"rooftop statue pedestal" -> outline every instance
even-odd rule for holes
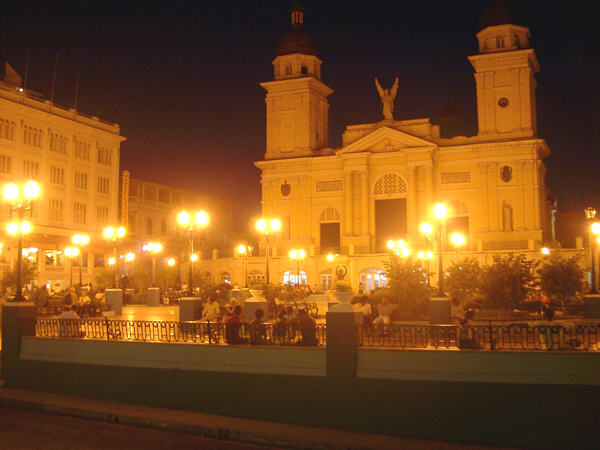
[[[105,290],[105,298],[106,302],[109,306],[110,310],[114,311],[114,314],[118,316],[122,314],[123,300],[123,290],[115,288],[110,288]]]
[[[265,317],[268,312],[268,302],[265,298],[262,290],[250,290],[252,297],[247,299],[244,304],[243,313],[243,319],[248,322],[250,322],[256,319],[255,315],[255,311],[259,309],[263,310]]]
[[[160,289],[157,287],[152,287],[147,289],[147,306],[159,306],[160,304]]]
[[[181,322],[197,320],[201,315],[201,309],[202,301],[200,297],[182,297],[179,302],[179,321]]]

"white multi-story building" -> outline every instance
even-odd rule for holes
[[[64,250],[75,233],[90,234],[91,241],[83,250],[83,282],[93,281],[96,271],[104,267],[104,254],[109,252],[102,238],[102,228],[109,224],[117,224],[120,145],[125,139],[120,133],[120,125],[107,122],[95,117],[82,114],[76,110],[58,106],[21,87],[21,78],[8,63],[3,63],[0,85],[0,185],[34,179],[41,185],[41,195],[34,203],[32,221],[33,229],[24,246],[24,252],[29,259],[37,263],[38,283],[65,286],[69,281],[69,263],[65,260]],[[3,255],[5,264],[14,261],[16,254],[16,242],[5,231],[6,227],[2,225]],[[9,207],[5,202],[0,209],[0,223],[5,225],[9,220]],[[77,282],[79,274],[76,268],[75,272]]]

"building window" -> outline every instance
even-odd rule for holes
[[[98,177],[98,192],[100,193],[104,193],[108,194],[109,192],[109,188],[110,182],[109,178],[102,177]]]
[[[4,173],[8,174],[11,173],[12,165],[12,158],[9,156],[0,154],[0,173]]]
[[[24,144],[31,145],[39,147],[41,146],[41,142],[42,130],[34,128],[30,126],[24,125]]]
[[[97,225],[101,226],[109,224],[108,223],[109,208],[104,206],[98,206],[97,209]]]
[[[387,284],[387,280],[385,272],[381,269],[371,268],[363,271],[360,275],[360,281],[362,288],[363,292],[369,292],[379,288],[385,288]]]
[[[62,185],[66,184],[64,182],[64,170],[65,169],[52,166],[51,168],[50,175],[50,182],[53,184]]]
[[[74,205],[74,218],[73,220],[75,224],[86,224],[86,204],[75,202]]]
[[[306,74],[308,73],[307,68],[305,65],[302,65],[301,68],[301,74]]]
[[[287,65],[289,66],[286,66],[285,70],[285,74],[287,75],[291,75],[292,73],[292,69],[291,65]]]
[[[105,259],[103,254],[94,254],[94,259],[93,261],[94,267],[105,267]]]
[[[110,166],[112,163],[112,153],[110,149],[102,147],[99,145],[97,145],[98,155],[98,159],[97,161],[98,163]]]
[[[25,178],[30,179],[38,179],[39,177],[39,163],[34,161],[32,161],[24,160],[23,165],[23,174]]]
[[[49,220],[58,222],[62,222],[64,220],[63,213],[63,200],[61,199],[49,198]]]
[[[136,217],[135,212],[129,212],[128,217],[128,230],[133,233],[136,229]]]
[[[80,159],[89,160],[90,158],[90,144],[77,139],[74,136],[73,140],[74,144],[74,150],[75,157]]]
[[[75,178],[74,185],[76,188],[83,189],[88,189],[88,181],[87,174],[79,172],[75,172]]]
[[[519,49],[520,47],[521,49],[521,46],[520,39],[518,35],[515,35],[514,38],[515,43],[515,47]]]
[[[496,37],[496,47],[499,48],[503,48],[504,46],[504,37],[501,35],[500,35]]]
[[[0,119],[0,138],[13,141],[15,140],[15,123],[6,119]]]
[[[297,272],[287,270],[289,271],[284,272],[283,277],[283,284],[294,285],[303,284],[303,285],[307,284],[307,277],[306,272],[302,271]]]
[[[50,139],[50,150],[58,153],[67,154],[67,138],[63,136],[51,132],[49,133]]]

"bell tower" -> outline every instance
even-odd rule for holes
[[[508,0],[493,0],[480,17],[479,31],[476,35],[479,43],[479,54],[468,57],[475,71],[479,135],[492,135],[516,137],[537,136],[537,122],[535,89],[536,87],[535,74],[540,70],[534,50],[530,48],[530,33]]]
[[[321,82],[321,61],[317,56],[317,48],[313,40],[303,28],[303,8],[297,4],[291,8],[291,29],[281,40],[277,46],[276,57],[273,62],[274,72],[274,81],[260,83],[266,91],[266,120],[267,126],[265,159],[277,159],[301,157],[318,155],[320,150],[328,145],[328,113],[329,105],[326,97],[334,91]]]

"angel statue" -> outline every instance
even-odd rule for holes
[[[375,79],[375,83],[382,102],[382,108],[384,119],[389,120],[393,120],[394,101],[397,94],[399,80],[397,76],[391,89],[386,89],[382,88],[376,77]]]

